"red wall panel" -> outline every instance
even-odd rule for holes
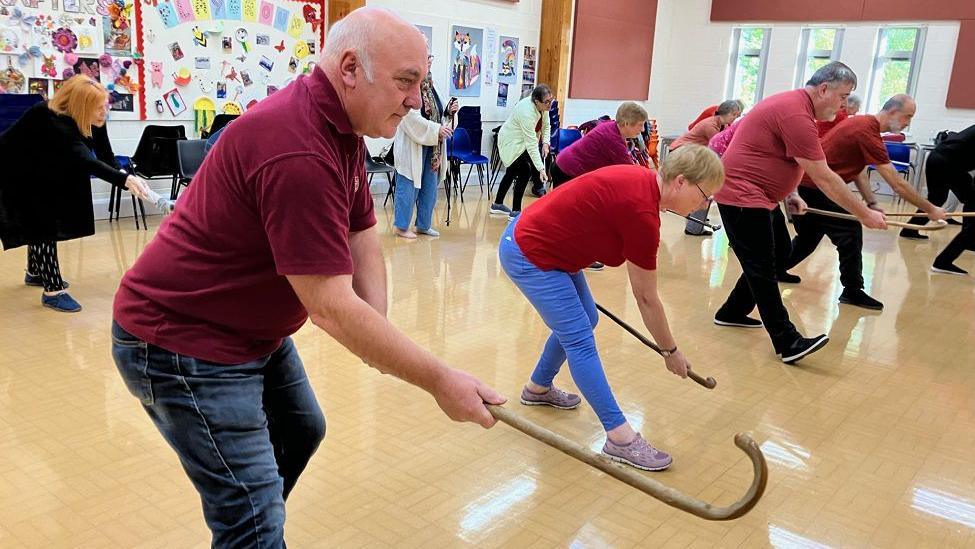
[[[975,20],[967,20],[961,22],[958,41],[946,101],[946,107],[953,108],[960,108],[975,109]]]
[[[729,22],[744,21],[786,21],[801,22],[846,21],[859,20],[866,0],[817,0],[811,1],[797,0],[712,0],[711,13],[711,21]]]
[[[864,0],[864,8],[861,20],[868,21],[924,20],[928,21],[945,20],[951,21],[970,19],[975,19],[975,1],[971,0]]]
[[[572,55],[569,88],[569,97],[574,99],[647,100],[648,96],[657,5],[657,0],[577,0],[572,43]]]

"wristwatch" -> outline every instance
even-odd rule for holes
[[[672,347],[674,348],[668,350],[663,348],[660,352],[661,356],[666,357],[664,358],[669,357],[677,351],[677,346]]]

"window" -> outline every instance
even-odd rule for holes
[[[741,99],[748,109],[763,98],[764,84],[771,28],[736,28],[733,32],[732,49],[730,58],[726,97]]]
[[[795,82],[795,88],[801,88],[818,69],[832,61],[839,60],[842,47],[842,42],[844,30],[836,28],[804,28],[801,34]]]
[[[871,113],[877,111],[890,96],[900,93],[914,95],[925,36],[925,29],[918,27],[886,27],[879,30],[876,52],[870,82],[868,107]]]

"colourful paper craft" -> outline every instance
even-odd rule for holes
[[[283,33],[287,33],[288,20],[290,15],[290,11],[281,7],[277,7],[275,10],[273,25],[275,29]]]

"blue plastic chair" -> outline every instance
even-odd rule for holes
[[[911,172],[915,167],[911,160],[911,151],[913,147],[907,144],[892,142],[885,142],[885,146],[892,164],[897,172],[901,174],[906,180],[911,181]],[[877,168],[873,165],[868,165],[868,174]]]
[[[447,141],[448,158],[453,163],[457,170],[457,174],[459,177],[460,166],[466,164],[470,166],[467,177],[464,182],[461,188],[461,195],[466,189],[472,171],[476,168],[478,172],[479,184],[483,193],[484,173],[484,167],[488,165],[490,161],[487,157],[477,153],[466,130],[458,127],[454,130],[453,137]],[[491,190],[489,186],[488,192],[490,197]]]
[[[561,152],[577,141],[582,138],[582,134],[580,130],[576,129],[563,129],[559,129],[559,134],[557,146],[557,152]]]

